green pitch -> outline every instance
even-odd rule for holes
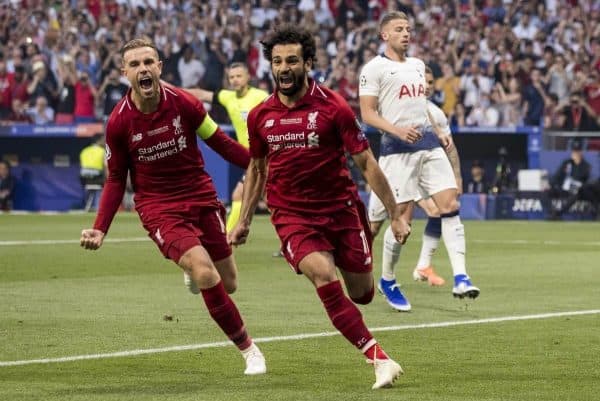
[[[466,222],[468,271],[483,293],[475,302],[452,299],[450,285],[435,289],[412,281],[411,274],[420,248],[423,221],[416,221],[410,241],[403,249],[398,275],[414,310],[410,313],[393,312],[378,295],[370,305],[361,307],[365,320],[385,349],[402,365],[406,373],[390,390],[371,391],[374,373],[361,354],[335,333],[309,281],[292,273],[283,259],[270,257],[279,246],[268,220],[261,216],[256,219],[249,244],[235,250],[239,268],[239,290],[234,296],[253,338],[259,339],[268,364],[268,375],[245,378],[243,360],[234,346],[222,344],[226,339],[207,314],[200,297],[187,293],[179,269],[164,259],[142,229],[136,215],[120,213],[102,250],[91,253],[78,247],[79,230],[92,224],[93,215],[0,215],[0,400],[88,401],[103,400],[258,400],[444,400],[596,400],[600,391],[600,223],[524,222]],[[437,271],[450,282],[451,272],[443,246],[434,259]],[[375,272],[378,277],[381,246],[379,237],[375,247]]]

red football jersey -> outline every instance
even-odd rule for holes
[[[97,218],[94,227],[106,233],[122,198],[122,193],[118,196],[119,191],[124,190],[128,171],[131,171],[131,180],[135,195],[135,206],[140,215],[171,210],[185,210],[193,207],[218,206],[217,194],[211,178],[204,169],[204,161],[198,147],[196,130],[203,122],[207,114],[201,102],[182,90],[174,87],[160,86],[161,99],[157,111],[149,114],[144,114],[138,110],[131,100],[131,89],[115,107],[109,118],[106,129],[106,142],[108,174]]]
[[[291,109],[282,104],[277,95],[272,95],[250,112],[248,118],[248,126],[251,157],[256,158],[266,158],[268,163],[267,194],[267,201],[270,208],[278,208],[303,212],[325,214],[344,206],[350,201],[357,199],[357,190],[347,166],[345,152],[352,154],[360,153],[370,146],[358,121],[345,100],[338,94],[310,80],[308,92]]]

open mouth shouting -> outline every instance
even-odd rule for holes
[[[278,82],[280,90],[285,94],[289,93],[293,93],[295,90],[295,82],[294,75],[291,73],[283,73],[279,75],[279,77]]]
[[[153,80],[150,76],[146,76],[141,78],[138,82],[139,82],[139,86],[142,92],[147,93],[152,91],[153,89]]]

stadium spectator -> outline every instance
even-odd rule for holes
[[[77,123],[93,122],[96,121],[95,110],[95,100],[97,96],[97,91],[87,72],[79,72],[79,78],[75,84],[75,97],[74,120]]]
[[[482,92],[479,102],[471,109],[471,111],[464,121],[467,126],[484,127],[497,127],[501,120],[501,106],[499,102],[500,97],[496,93],[492,93],[491,96]]]
[[[31,119],[34,124],[43,125],[49,124],[54,122],[54,111],[48,104],[46,97],[42,96],[38,96],[35,102],[34,106],[27,109],[27,113]]]
[[[484,96],[489,96],[493,85],[492,80],[488,77],[481,74],[480,66],[476,63],[474,63],[469,66],[469,73],[461,77],[460,88],[464,93],[463,103],[465,107],[465,111],[467,116],[470,114],[472,109],[477,106],[480,105]]]
[[[479,161],[475,160],[472,164],[470,172],[470,178],[466,186],[466,193],[474,193],[485,194],[489,191],[489,186],[485,179],[485,171],[483,167]]]
[[[272,221],[280,238],[286,259],[298,274],[303,274],[312,282],[333,324],[349,342],[362,351],[375,368],[376,381],[372,389],[390,386],[402,372],[400,366],[386,355],[364,324],[360,311],[352,301],[362,304],[370,303],[374,294],[370,246],[363,215],[364,209],[347,167],[344,152],[348,151],[362,171],[373,190],[381,196],[393,218],[392,223],[394,235],[403,242],[410,232],[406,222],[400,219],[401,209],[395,205],[391,191],[368,146],[368,142],[347,103],[338,95],[308,77],[316,52],[315,40],[309,32],[296,26],[286,25],[274,30],[262,41],[264,57],[271,63],[272,73],[277,86],[275,93],[250,112],[248,120],[251,160],[247,172],[241,216],[238,224],[228,236],[234,245],[246,243],[253,215],[266,183],[268,205],[272,213]],[[341,271],[351,301],[345,294],[337,275],[336,265]],[[311,134],[303,135],[309,129]]]
[[[4,120],[10,115],[12,108],[12,93],[14,85],[14,74],[7,72],[5,61],[0,59],[0,120]]]
[[[584,99],[581,92],[576,92],[570,95],[569,103],[565,104],[561,111],[564,117],[562,129],[576,131],[591,131],[599,129],[596,120],[597,116],[594,111]]]
[[[28,112],[29,107],[27,103],[22,101],[18,98],[14,98],[12,101],[12,108],[11,112],[7,118],[7,121],[13,122],[24,123],[32,123],[32,119]]]
[[[548,71],[541,81],[548,87],[548,92],[556,94],[561,102],[566,100],[569,95],[569,84],[570,78],[567,74],[565,57],[561,54],[559,54],[554,57],[554,62],[548,70]]]
[[[491,98],[499,107],[500,113],[501,114],[495,126],[516,126],[521,125],[523,119],[521,107],[522,101],[522,94],[517,79],[513,77],[508,80],[508,86],[507,91],[501,83],[497,83],[492,91]]]
[[[21,65],[17,65],[14,70],[13,79],[13,83],[11,95],[11,100],[18,99],[23,103],[28,103],[29,95],[27,89],[29,85],[29,81],[28,76],[25,70],[25,67]]]
[[[363,122],[382,131],[379,162],[394,191],[395,202],[405,210],[404,218],[410,222],[414,200],[429,197],[433,199],[441,217],[441,232],[449,255],[454,276],[453,296],[464,297],[476,298],[481,291],[471,283],[466,273],[464,228],[459,217],[457,178],[453,173],[453,167],[441,145],[448,151],[452,145],[451,137],[441,130],[430,127],[426,94],[426,69],[422,60],[407,56],[411,35],[408,17],[402,12],[391,12],[383,16],[380,25],[380,35],[385,45],[384,53],[376,57],[363,67],[360,78],[360,106]],[[395,240],[389,227],[384,234],[381,278],[379,282],[379,288],[392,308],[401,311],[411,311],[410,303],[401,292],[396,279],[395,269],[400,257],[401,245]],[[377,235],[386,217],[385,210],[377,194],[371,193],[369,204],[369,216],[372,234]],[[477,65],[473,71],[478,75]]]
[[[539,69],[535,68],[531,73],[530,79],[530,83],[523,88],[524,116],[524,124],[531,126],[538,126],[542,123],[542,119],[544,111],[544,98],[543,96],[544,92],[541,80],[541,73]]]
[[[583,157],[583,149],[581,141],[574,141],[571,146],[571,152],[570,157],[564,160],[552,177],[547,195],[549,199],[548,205],[552,206],[555,199],[568,199],[564,202],[561,202],[561,207],[555,210],[551,209],[551,217],[557,217],[569,209],[578,198],[578,193],[590,177],[591,169],[591,164]]]
[[[178,65],[178,72],[181,79],[181,86],[185,88],[191,88],[199,85],[206,71],[204,64],[196,58],[193,47],[190,45],[185,45],[182,56],[179,60]]]
[[[47,103],[52,107],[52,105],[58,98],[58,90],[56,81],[52,73],[48,71],[47,67],[43,61],[39,60],[33,63],[32,70],[33,77],[28,86],[27,91],[29,98],[30,105],[34,105],[38,98],[43,97],[45,98]]]
[[[562,112],[563,105],[559,104],[558,96],[555,94],[547,94],[544,98],[544,105],[543,126],[545,130],[554,130],[561,129],[564,124],[564,115]]]
[[[13,176],[11,174],[10,165],[7,161],[0,160],[0,211],[8,211],[12,209],[12,204],[14,193],[15,185],[15,181]]]
[[[443,63],[441,67],[442,71],[442,76],[438,78],[435,83],[435,89],[443,93],[443,101],[441,105],[443,112],[447,115],[453,114],[455,107],[459,100],[460,92],[460,78],[455,75],[451,63]]]
[[[163,74],[162,72],[163,79],[167,82],[177,86],[181,86],[181,79],[179,74],[179,70],[178,66],[181,55],[181,52],[173,52],[173,46],[171,42],[167,42],[166,44],[159,49],[160,54],[163,61]]]
[[[267,373],[264,357],[247,332],[237,307],[227,293],[235,291],[237,270],[226,236],[223,220],[224,209],[218,200],[212,181],[204,169],[204,163],[197,144],[198,136],[230,162],[243,166],[247,165],[249,158],[248,151],[227,136],[210,118],[199,101],[179,88],[161,84],[160,77],[162,64],[158,58],[158,51],[152,42],[144,39],[135,39],[126,43],[122,49],[123,71],[132,87],[111,113],[106,129],[108,173],[94,227],[82,231],[80,243],[83,248],[94,250],[99,248],[122,201],[129,171],[135,194],[136,209],[144,227],[164,255],[177,264],[191,276],[203,298],[210,315],[241,352],[246,362],[245,374],[253,375]],[[130,126],[131,121],[136,121],[135,127]]]
[[[107,76],[96,94],[98,103],[102,104],[103,121],[106,121],[117,103],[121,100],[126,93],[129,87],[120,80],[120,71],[114,67]]]
[[[58,70],[58,84],[59,96],[56,108],[55,122],[58,124],[69,124],[74,122],[75,102],[76,91],[75,86],[77,78],[77,75],[73,61],[71,57],[66,55],[59,61]]]

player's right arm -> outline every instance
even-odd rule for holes
[[[86,249],[95,250],[102,246],[104,237],[108,231],[111,223],[122,201],[126,187],[128,168],[128,153],[127,142],[122,140],[126,135],[126,131],[120,128],[120,124],[115,123],[115,118],[111,117],[108,122],[106,130],[106,157],[108,168],[107,178],[103,188],[102,194],[99,205],[98,211],[93,228],[82,230],[80,241],[80,245]]]
[[[361,95],[359,99],[360,108],[362,121],[366,124],[379,130],[393,135],[409,143],[414,143],[420,139],[422,135],[420,131],[414,126],[401,127],[397,127],[379,115],[378,110],[378,96]]]
[[[266,167],[267,163],[265,158],[251,158],[250,163],[245,176],[243,188],[242,203],[239,221],[234,229],[228,235],[230,244],[235,245],[241,245],[245,243],[248,237],[250,230],[250,226],[257,206],[262,197],[263,192],[266,181]]]
[[[415,126],[401,127],[397,127],[392,123],[380,115],[378,111],[380,91],[380,78],[381,70],[378,65],[369,62],[362,69],[359,81],[359,104],[362,121],[372,127],[395,136],[409,143],[413,143],[420,139],[422,134]]]
[[[267,179],[267,165],[266,158],[268,149],[258,134],[257,113],[255,108],[248,116],[247,122],[249,137],[251,159],[244,180],[241,210],[239,220],[236,226],[228,235],[228,240],[230,244],[237,245],[245,244],[250,231],[250,226],[257,206],[262,197]]]

